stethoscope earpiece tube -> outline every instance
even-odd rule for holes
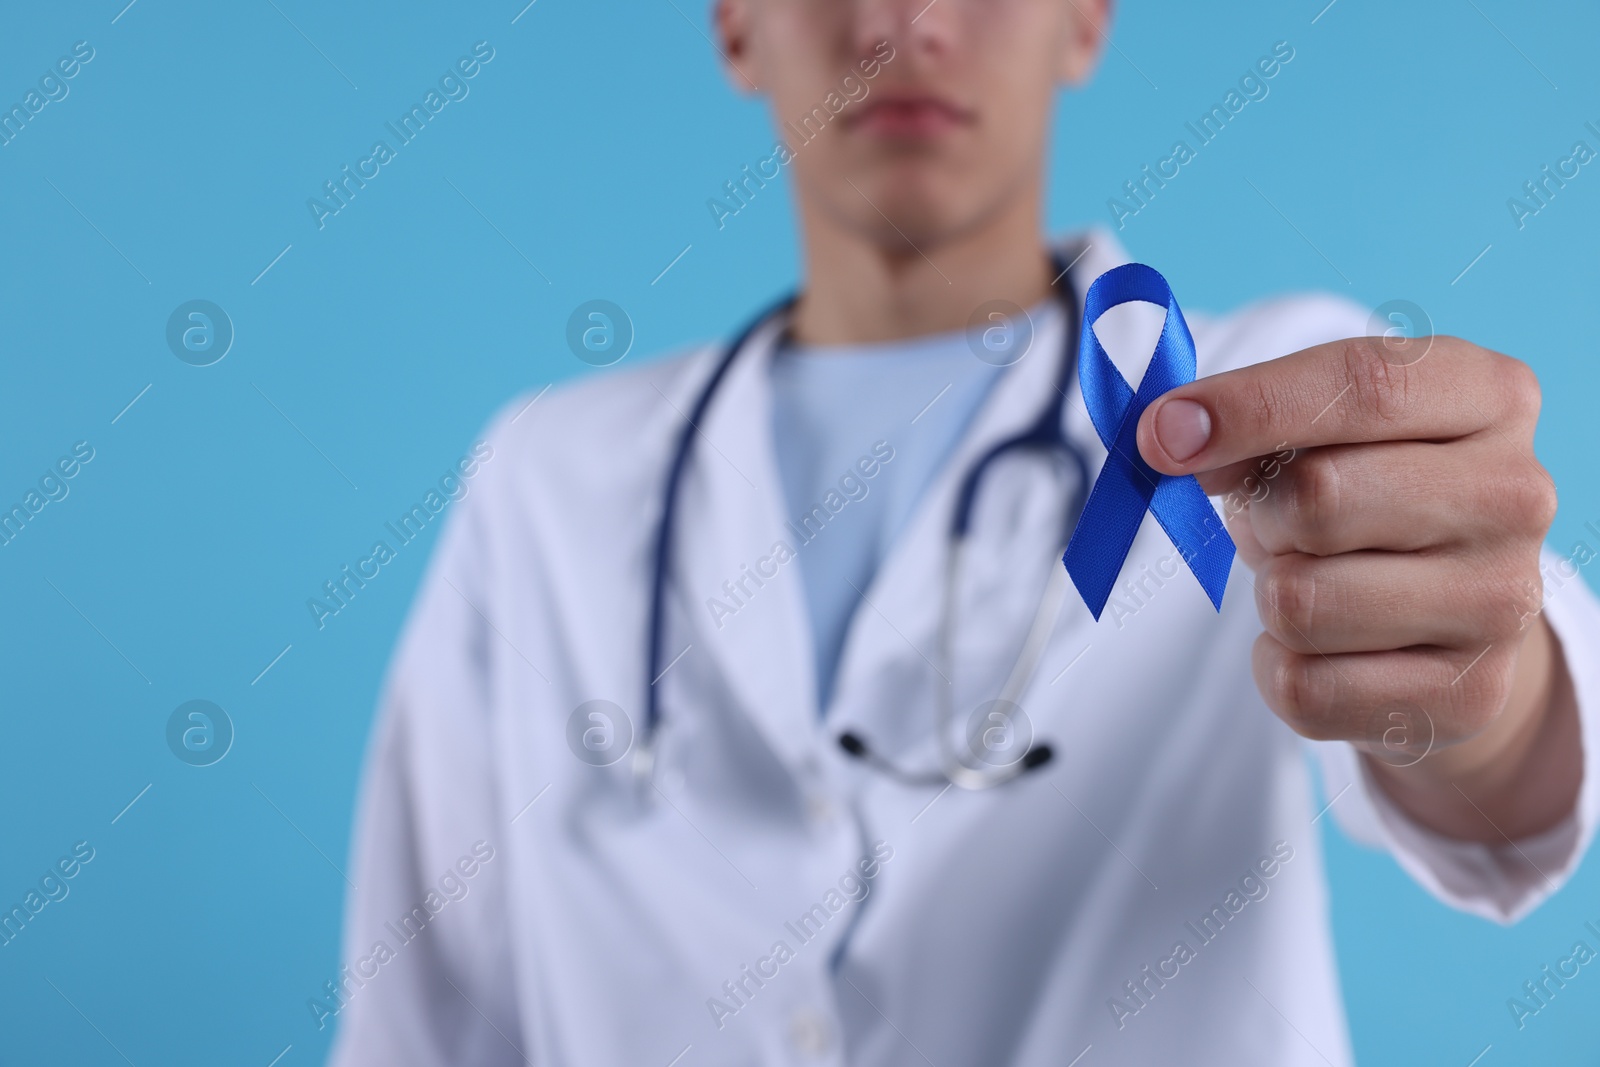
[[[875,753],[861,736],[849,730],[838,735],[838,744],[844,752],[902,784],[910,786],[921,786],[941,784],[945,782],[944,775],[935,772],[919,774],[906,771]]]

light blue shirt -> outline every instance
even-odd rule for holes
[[[965,330],[890,342],[854,345],[783,345],[772,358],[773,426],[779,468],[812,626],[819,705],[827,709],[847,629],[879,566],[907,524],[925,492],[1004,370],[976,357]],[[1060,313],[1053,302],[1030,310],[1034,323],[1042,329],[1045,317]]]

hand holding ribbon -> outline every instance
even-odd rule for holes
[[[1317,740],[1353,742],[1391,800],[1435,833],[1497,845],[1546,831],[1571,815],[1584,778],[1585,752],[1572,672],[1541,610],[1541,546],[1555,512],[1555,487],[1532,453],[1541,397],[1538,380],[1527,364],[1454,337],[1346,337],[1193,381],[1192,354],[1167,395],[1150,379],[1173,371],[1155,360],[1117,433],[1113,459],[1143,457],[1155,471],[1197,481],[1208,493],[1248,495],[1243,507],[1225,509],[1228,528],[1250,576],[1262,628],[1251,653],[1254,678],[1267,705],[1298,733]],[[1123,282],[1089,302],[1091,317],[1137,288],[1142,299],[1167,299],[1165,287]],[[1085,394],[1126,396],[1125,383],[1090,379],[1106,369],[1084,345]],[[1078,532],[1097,544],[1105,527],[1087,514]],[[1170,302],[1163,346],[1181,322]],[[1260,481],[1267,462],[1277,463],[1267,492]],[[1151,494],[1157,515],[1167,480]]]

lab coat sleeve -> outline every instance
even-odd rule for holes
[[[1560,824],[1534,837],[1492,845],[1460,841],[1439,835],[1415,822],[1381,791],[1357,750],[1345,742],[1312,743],[1320,758],[1327,808],[1345,832],[1358,841],[1388,850],[1404,870],[1439,899],[1457,908],[1500,923],[1515,923],[1556,891],[1576,869],[1594,835],[1600,812],[1600,776],[1595,765],[1600,748],[1600,604],[1585,584],[1575,562],[1545,550],[1542,567],[1545,577],[1544,615],[1560,643],[1574,687],[1580,717],[1584,762],[1582,783],[1574,810]]]
[[[330,1063],[336,1067],[374,1067],[523,1064],[526,1042],[519,1032],[512,967],[506,947],[505,820],[497,821],[488,697],[493,636],[484,617],[494,614],[484,569],[483,487],[475,487],[451,515],[395,654],[369,750],[358,811],[346,915],[340,1009],[329,1023],[339,1028]]]

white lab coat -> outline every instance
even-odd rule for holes
[[[598,769],[573,756],[567,719],[581,702],[609,699],[640,721],[649,565],[667,458],[720,347],[593,376],[536,402],[513,401],[489,431],[494,453],[451,518],[397,653],[370,753],[358,823],[341,995],[307,1007],[340,1030],[333,1061],[342,1067],[529,1063],[546,1066],[822,1064],[1055,1067],[1121,1064],[1346,1065],[1351,1057],[1331,946],[1315,799],[1300,740],[1265,707],[1252,680],[1249,649],[1260,628],[1248,571],[1236,564],[1219,616],[1184,569],[1129,614],[1109,611],[1098,624],[1072,592],[1023,708],[1056,757],[1042,770],[987,793],[903,787],[841,754],[834,738],[848,727],[904,766],[933,766],[934,650],[946,521],[958,475],[991,443],[1030,421],[1051,392],[1060,337],[1042,337],[998,384],[853,615],[828,718],[819,721],[799,560],[784,566],[719,627],[705,603],[784,536],[784,501],[769,425],[768,331],[733,367],[701,425],[678,507],[666,658],[686,649],[659,680],[663,710],[655,789],[637,787],[629,759]],[[1318,744],[1333,816],[1358,838],[1381,846],[1445,902],[1506,922],[1531,909],[1576,866],[1600,810],[1597,775],[1587,771],[1578,812],[1550,834],[1500,849],[1445,841],[1411,823],[1373,789],[1347,745]],[[1041,468],[1005,467],[986,488],[968,559],[972,576],[951,681],[958,710],[999,689],[1056,553],[1062,490]],[[1225,318],[1190,317],[1203,375],[1367,330],[1367,314],[1341,299],[1308,297],[1269,301]],[[1570,582],[1546,607],[1576,679],[1587,752],[1597,752],[1600,610],[1581,581]],[[1132,578],[1173,551],[1148,515],[1123,573]],[[1071,275],[1079,291],[1125,255],[1099,232]],[[1067,426],[1096,469],[1105,455],[1075,395]]]

